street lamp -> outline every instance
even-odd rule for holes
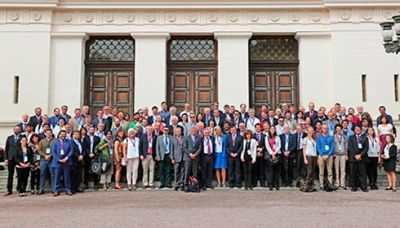
[[[400,15],[397,15],[392,17],[394,22],[384,22],[380,24],[382,28],[382,34],[384,42],[384,46],[387,53],[394,53],[398,54],[400,51]],[[394,33],[396,33],[396,35],[394,38]]]

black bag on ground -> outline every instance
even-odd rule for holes
[[[314,186],[313,180],[311,179],[303,178],[305,179],[300,179],[299,182],[299,187],[300,191],[305,192],[315,192],[316,190]]]
[[[111,161],[109,158],[102,156],[102,154],[100,151],[100,155],[94,159],[92,159],[90,166],[90,173],[93,174],[99,175],[106,172],[110,169],[111,165]]]
[[[197,180],[194,176],[190,176],[189,179],[188,187],[187,191],[190,192],[200,192],[200,189],[199,184]]]

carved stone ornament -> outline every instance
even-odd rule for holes
[[[254,23],[259,21],[259,15],[257,14],[251,14],[250,17],[250,21]]]
[[[63,21],[66,23],[70,23],[72,20],[72,15],[66,14],[68,15],[66,15],[63,17]]]
[[[37,22],[41,20],[42,19],[42,15],[38,12],[34,12],[32,15],[32,17],[33,21]]]
[[[13,21],[17,21],[19,18],[19,14],[17,12],[11,11],[13,12],[9,12],[8,17],[9,20]]]

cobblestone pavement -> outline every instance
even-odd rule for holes
[[[20,198],[15,195],[8,197],[0,196],[0,203],[2,210],[0,217],[0,227],[100,227],[243,227],[371,227],[399,227],[400,192],[393,193],[382,190],[367,193],[359,192],[354,193],[349,191],[303,193],[296,190],[284,190],[271,192],[266,190],[245,191],[241,190],[213,190],[196,194],[190,193],[177,192],[170,190],[139,190],[135,192],[122,191],[118,192],[113,190],[109,192],[88,192],[72,196],[62,196],[55,198],[49,194]]]

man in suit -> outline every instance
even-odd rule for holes
[[[223,129],[224,121],[225,121],[220,113],[219,110],[214,110],[213,112],[213,116],[212,118],[215,123],[215,127],[219,126],[222,130]]]
[[[179,120],[177,116],[171,116],[171,123],[168,127],[169,129],[169,133],[172,137],[176,131],[177,128],[180,128],[182,133],[184,133],[184,128],[182,126],[178,125],[178,120]]]
[[[95,135],[95,128],[96,127],[92,126],[89,129],[89,134],[88,136],[84,138],[83,143],[84,149],[86,152],[84,158],[84,165],[85,163],[84,170],[84,183],[86,190],[88,187],[89,178],[92,178],[94,182],[94,189],[97,190],[97,186],[99,183],[99,176],[94,174],[90,175],[89,171],[92,159],[95,158],[95,147],[100,143],[100,139],[99,137]]]
[[[92,125],[97,129],[98,125],[101,123],[103,123],[105,125],[107,120],[104,117],[103,111],[101,110],[100,109],[97,113],[97,118],[96,118],[92,121]]]
[[[156,148],[157,136],[153,134],[153,129],[151,126],[147,126],[146,129],[146,134],[143,134],[140,139],[140,145],[139,143],[140,148],[139,152],[140,156],[140,159],[142,163],[143,171],[143,177],[142,181],[144,189],[150,187],[150,188],[154,188],[154,178],[155,162],[154,158],[156,153]]]
[[[295,168],[296,148],[296,136],[290,133],[290,128],[288,125],[284,125],[284,134],[280,135],[281,144],[282,164],[281,172],[282,184],[286,187],[293,187],[292,183],[293,181],[293,176],[294,178],[293,172]]]
[[[204,132],[204,136],[200,140],[200,145],[199,145],[201,156],[202,183],[201,181],[201,183],[203,190],[206,190],[206,188],[213,188],[212,183],[212,177],[214,165],[215,149],[215,142],[211,136],[210,129],[205,127]]]
[[[356,134],[349,136],[348,149],[348,158],[350,165],[350,169],[352,180],[352,192],[357,191],[358,185],[358,181],[360,181],[362,191],[367,192],[366,174],[365,165],[368,161],[368,155],[369,145],[368,138],[364,135],[361,134],[361,126],[355,126],[354,133]]]
[[[207,128],[209,125],[209,121],[210,121],[212,117],[210,108],[206,107],[205,109],[204,107],[204,119],[203,117],[204,121],[204,124]]]
[[[179,190],[179,189],[183,190],[184,185],[183,181],[184,173],[184,165],[183,156],[184,152],[183,147],[183,141],[182,132],[180,128],[176,128],[175,131],[175,135],[172,139],[172,164],[174,164],[174,169],[175,187],[175,191]]]
[[[184,151],[183,159],[185,164],[184,165],[184,182],[185,190],[187,191],[189,177],[192,175],[193,176],[197,179],[198,177],[198,173],[199,160],[200,152],[198,147],[198,143],[200,138],[198,134],[197,135],[197,130],[195,126],[194,126],[190,128],[190,130],[191,134],[184,139],[183,144],[183,153]]]
[[[72,139],[71,143],[72,155],[71,178],[72,193],[81,193],[83,192],[80,187],[80,186],[82,182],[82,168],[85,155],[86,154],[82,143],[80,140],[80,133],[78,130],[74,130]]]
[[[41,125],[42,123],[42,118],[41,113],[42,115],[42,109],[40,107],[36,107],[38,108],[35,108],[35,115],[30,117],[29,119],[29,123],[33,126],[33,129],[35,129],[37,125]]]
[[[243,138],[244,137],[239,134],[237,134],[237,130],[233,125],[230,130],[230,135],[227,136],[227,144],[226,142],[227,150],[226,148],[228,159],[228,171],[229,187],[231,188],[236,187],[241,188],[241,183],[240,154],[242,150],[243,142]]]
[[[63,105],[62,107],[61,105],[61,112],[60,117],[64,118],[65,122],[68,122],[71,117],[68,113],[68,107],[67,105]]]
[[[61,175],[63,174],[64,182],[64,188],[67,195],[72,195],[71,184],[70,172],[72,163],[72,155],[71,143],[66,138],[66,134],[65,130],[61,130],[59,134],[59,139],[53,144],[52,151],[52,156],[53,158],[51,166],[53,168],[55,183],[53,186],[53,196],[56,197],[60,195],[60,190],[61,186],[60,183],[61,179]]]
[[[25,132],[27,126],[29,122],[29,115],[27,114],[23,114],[21,120],[22,121],[18,124],[19,128],[20,126],[21,132]]]
[[[179,122],[179,118],[176,112],[177,112],[177,110],[175,106],[171,106],[169,109],[169,114],[166,118],[165,116],[164,122],[166,125],[167,126],[171,125],[172,123],[172,121],[173,117],[177,117]],[[173,134],[173,133],[174,132],[170,133]]]
[[[239,127],[239,123],[241,122],[240,113],[239,111],[235,110],[233,114],[233,118],[231,120],[231,125],[235,127],[237,130]]]
[[[313,121],[317,116],[317,111],[315,109],[315,104],[312,102],[310,102],[309,105],[309,111],[304,114],[304,119],[305,119],[309,117],[310,117],[311,121],[313,122]]]
[[[104,118],[103,122],[105,125],[105,129],[103,130],[107,131],[111,129],[111,127],[113,120],[113,116],[110,112],[110,107],[108,106],[103,106],[103,120]]]
[[[296,171],[294,175],[294,178],[299,179],[305,177],[306,173],[304,162],[303,151],[303,140],[306,136],[307,135],[303,130],[302,126],[301,125],[297,125],[296,128],[296,135],[295,133],[296,141],[296,151],[295,158],[297,159],[296,162]]]
[[[249,116],[249,115],[246,110],[247,107],[246,104],[242,103],[241,105],[240,103],[240,120],[244,122],[246,122]]]
[[[158,114],[158,108],[157,106],[153,106],[152,109],[152,115],[150,115],[147,119],[149,125],[154,125],[152,124],[156,121],[156,117]]]
[[[7,191],[4,196],[8,196],[12,194],[13,183],[14,175],[16,164],[16,158],[17,148],[19,147],[21,135],[20,136],[21,130],[22,129],[18,126],[14,126],[13,129],[14,134],[7,137],[5,147],[5,157],[4,155],[5,164],[8,168],[7,190]]]
[[[80,129],[84,124],[84,118],[82,114],[81,116],[81,110],[80,108],[76,108],[74,111],[75,116],[71,118],[70,117],[69,123],[72,127],[72,130],[80,130]]]
[[[257,145],[256,162],[253,166],[252,173],[252,185],[253,187],[257,187],[257,183],[259,180],[261,188],[262,187],[266,187],[265,182],[266,178],[265,177],[265,166],[266,166],[264,157],[265,147],[265,137],[263,133],[262,132],[262,128],[260,123],[258,123],[254,125],[255,131],[253,134],[253,138],[257,141]],[[251,116],[251,114],[249,118],[248,120],[250,120]]]
[[[275,118],[275,112],[273,110],[269,110],[268,112],[268,116],[267,120],[270,126],[276,126],[278,123],[278,119]]]
[[[156,159],[159,163],[160,189],[165,188],[165,187],[172,188],[171,181],[171,172],[170,174],[172,159],[172,138],[169,134],[169,129],[168,127],[164,127],[164,133],[163,135],[158,137],[157,139],[156,150]]]

